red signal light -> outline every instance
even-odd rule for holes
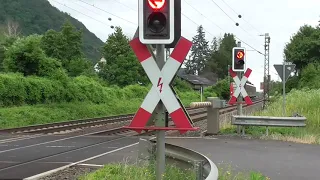
[[[242,51],[238,51],[236,56],[238,59],[242,59],[244,56],[244,52]]]
[[[161,9],[164,5],[166,1],[167,0],[147,0],[149,5],[152,9],[157,10]]]

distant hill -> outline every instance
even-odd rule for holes
[[[101,59],[100,50],[104,43],[97,37],[92,33],[80,22],[66,13],[62,12],[58,9],[54,7],[46,0],[0,0],[0,24],[1,26],[5,25],[8,19],[11,19],[19,23],[19,27],[22,35],[28,35],[36,33],[38,34],[42,34],[50,29],[59,30],[61,26],[67,18],[77,29],[83,28],[83,51],[87,58],[91,59],[94,63]]]

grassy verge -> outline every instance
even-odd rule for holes
[[[121,180],[154,180],[156,179],[155,172],[155,167],[152,165],[140,166],[120,164],[109,164],[107,165],[106,165],[102,168],[92,173],[86,175],[79,178],[79,180],[100,180],[104,179]],[[194,180],[195,178],[195,174],[193,171],[189,170],[183,170],[177,167],[171,165],[167,165],[165,170],[164,179],[179,180]]]
[[[312,144],[320,144],[320,103],[320,90],[294,90],[287,94],[286,99],[286,116],[291,116],[295,113],[307,117],[306,127],[302,128],[287,128],[269,127],[269,137],[264,136],[266,128],[264,127],[246,127],[246,134],[249,134],[255,137],[259,137],[263,139],[270,139],[290,141],[294,142]],[[266,110],[253,114],[259,116],[282,116],[282,104],[283,100],[282,96],[277,98]],[[231,127],[223,130],[224,133],[235,133],[235,127]]]
[[[219,175],[218,180],[270,180],[270,178],[263,175],[259,172],[254,171],[246,172],[236,172],[232,170],[231,171],[231,167],[229,167],[226,169],[219,167]]]
[[[155,167],[152,165],[140,166],[121,164],[109,164],[94,172],[87,174],[83,176],[79,177],[79,180],[99,180],[103,179],[124,180],[128,179],[133,180],[156,180],[155,173]],[[269,178],[262,175],[261,173],[252,171],[248,173],[242,172],[235,173],[231,170],[224,170],[223,168],[219,168],[219,175],[218,179],[221,180],[270,180]],[[195,172],[191,169],[187,169],[183,170],[175,166],[171,165],[167,165],[165,174],[163,179],[174,180],[195,180],[196,176]]]
[[[0,109],[0,128],[9,128],[40,124],[48,123],[65,121],[70,120],[90,118],[108,116],[132,113],[136,112],[138,108],[141,104],[144,98],[131,98],[128,100],[120,99],[115,99],[106,103],[100,103],[100,104],[89,102],[80,102],[60,103],[29,105],[14,107],[4,107]],[[179,95],[184,105],[187,106],[193,101],[200,101],[200,95],[195,92],[178,92]]]

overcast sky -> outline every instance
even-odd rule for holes
[[[264,54],[264,38],[259,34],[269,33],[271,38],[270,49],[270,75],[273,80],[280,80],[272,64],[282,63],[283,59],[283,50],[285,43],[289,42],[291,36],[296,33],[300,26],[307,24],[316,26],[320,17],[319,6],[320,8],[320,0],[222,0],[182,0],[182,35],[190,40],[196,33],[197,26],[203,25],[206,35],[206,39],[211,43],[214,36],[222,36],[225,32],[235,34],[238,38],[242,40],[242,46],[246,47],[247,51],[247,67],[254,70],[248,80],[254,83],[258,91],[260,88],[260,84],[263,80],[263,74],[264,56],[254,51],[246,43]],[[137,27],[138,21],[138,0],[49,0],[50,3],[62,11],[66,12],[83,23],[86,27],[104,42],[113,31],[109,26],[121,26],[126,35],[132,37]],[[242,14],[242,19],[237,18],[237,14]],[[235,26],[235,22],[239,22],[240,26]],[[107,19],[112,18],[111,22]]]

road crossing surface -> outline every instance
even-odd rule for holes
[[[96,156],[96,158],[87,160],[81,163],[101,165],[112,162],[122,162],[127,161],[134,162],[137,155],[139,137],[109,136],[87,136],[75,137],[59,135],[59,136],[48,135],[46,136],[0,143],[0,179],[20,179],[28,177],[53,169]],[[320,146],[316,145],[298,144],[289,142],[258,140],[225,137],[209,138],[170,138],[166,138],[166,142],[187,148],[197,151],[210,158],[217,166],[226,165],[231,165],[235,170],[244,171],[259,171],[273,179],[289,180],[314,179],[318,179],[319,175],[318,172],[320,165]]]

